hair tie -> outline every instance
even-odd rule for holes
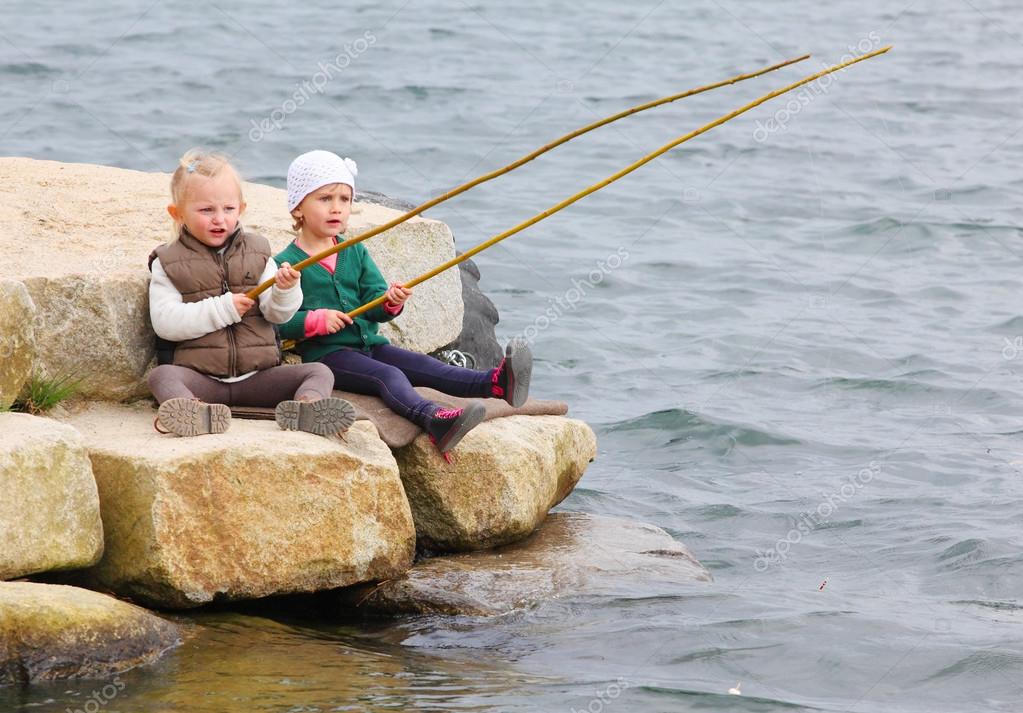
[[[196,169],[198,162],[198,158],[189,163],[186,167],[186,171],[189,173],[194,173]]]

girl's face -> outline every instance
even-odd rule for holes
[[[168,205],[168,211],[175,222],[184,224],[191,234],[208,247],[220,249],[237,227],[240,216],[247,206],[241,198],[240,191],[236,178],[228,171],[222,171],[213,177],[195,176],[189,178],[182,205]]]
[[[346,184],[337,183],[322,187],[306,196],[295,210],[293,214],[303,219],[302,230],[321,240],[331,238],[347,230],[352,206],[352,188]]]

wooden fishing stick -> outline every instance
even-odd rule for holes
[[[413,287],[468,259],[501,241],[543,220],[570,205],[618,180],[674,148],[770,100],[815,80],[854,64],[888,52],[892,46],[890,45],[836,65],[772,92],[693,131],[670,142],[605,179],[570,197],[510,229],[495,236],[424,274],[402,285],[407,288]],[[348,313],[349,317],[356,317],[382,304],[387,299],[384,295]]]
[[[422,213],[431,208],[479,185],[508,173],[559,146],[586,133],[637,113],[711,90],[761,76],[765,74],[808,59],[812,55],[807,54],[749,73],[741,74],[731,78],[639,105],[587,125],[537,149],[506,166],[480,176],[418,206],[386,223],[317,253],[292,266],[296,270],[300,271],[339,251],[386,231]],[[269,280],[246,293],[249,298],[254,299],[274,284],[274,280]]]

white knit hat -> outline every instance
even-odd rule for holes
[[[294,210],[306,196],[323,186],[338,183],[349,185],[354,193],[355,187],[355,178],[358,172],[356,162],[348,157],[343,159],[336,154],[323,150],[315,150],[300,155],[290,165],[287,176],[287,189],[288,211]]]

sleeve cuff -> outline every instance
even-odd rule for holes
[[[400,314],[403,310],[404,304],[394,304],[390,302],[386,302],[383,304],[383,308],[386,313],[393,316]]]
[[[235,324],[241,321],[242,317],[238,312],[235,306],[233,298],[233,293],[228,292],[221,295],[221,304],[225,312],[225,321],[229,324]]]
[[[323,308],[308,312],[305,317],[304,326],[305,337],[308,338],[319,336],[323,336],[327,334],[327,326],[326,324],[327,310]]]

